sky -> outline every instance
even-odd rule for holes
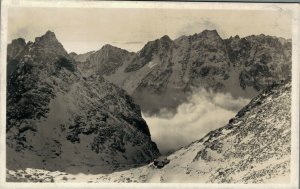
[[[216,29],[222,38],[226,38],[237,35],[243,37],[254,34],[263,34],[287,38],[291,38],[292,22],[290,12],[277,10],[257,11],[259,10],[207,10],[161,9],[97,8],[62,8],[12,7],[8,9],[8,41],[21,37],[28,41],[34,41],[35,37],[41,36],[48,30],[53,31],[58,39],[63,45],[68,52],[83,53],[94,50],[99,50],[104,44],[110,44],[130,51],[137,52],[148,42],[167,35],[172,39],[176,39],[182,35],[191,35],[207,29],[211,30]]]

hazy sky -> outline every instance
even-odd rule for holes
[[[288,12],[280,11],[269,11],[203,10],[186,10],[148,9],[114,9],[92,8],[9,8],[8,13],[8,41],[20,37],[33,41],[35,37],[43,35],[48,30],[54,31],[58,39],[64,46],[68,52],[83,53],[92,50],[98,50],[105,44],[110,44],[132,51],[139,51],[147,41],[154,40],[166,34],[174,39],[182,35],[189,35],[200,32],[205,29],[216,29],[222,38],[226,38],[231,36],[240,35],[241,37],[254,34],[264,34],[287,38],[291,38],[291,29],[292,25],[291,18]]]

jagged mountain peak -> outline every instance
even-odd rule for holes
[[[229,40],[236,39],[240,39],[240,36],[238,35],[234,35],[236,36],[231,36],[230,35]]]
[[[70,52],[69,55],[73,58],[78,55],[78,54],[74,52]]]
[[[116,163],[135,164],[149,162],[159,154],[157,147],[152,141],[147,124],[143,119],[139,108],[125,91],[106,81],[101,74],[97,74],[86,76],[79,71],[74,61],[57,39],[53,32],[49,31],[42,36],[36,38],[35,42],[27,45],[16,61],[17,66],[8,78],[7,109],[7,131],[8,159],[7,166],[12,168],[21,167],[36,167],[54,170],[63,169],[74,163],[82,164],[84,169],[88,164],[111,166]],[[95,59],[96,63],[112,66],[100,71],[111,71],[115,65],[119,63],[120,58],[116,55],[111,58],[100,63],[101,59]],[[18,160],[23,155],[27,157]],[[100,171],[107,168],[100,167]],[[120,53],[120,57],[126,56]],[[102,52],[101,57],[106,54]],[[83,163],[80,160],[85,159]],[[73,158],[75,154],[77,158]],[[82,170],[82,172],[90,170]]]
[[[169,44],[173,42],[171,38],[167,35],[165,35],[160,38],[153,41],[149,41],[143,48],[141,51],[143,51],[143,49],[151,47],[157,47],[163,44]]]
[[[213,30],[204,29],[206,30],[204,30],[200,33],[205,34],[210,34],[219,35],[217,31],[218,30],[213,29]]]
[[[18,55],[23,51],[26,46],[26,44],[25,39],[21,38],[17,38],[19,39],[14,39],[9,45],[8,43],[7,50],[7,76],[8,76],[16,69],[17,65],[17,61],[14,60],[17,59]]]
[[[40,37],[36,37],[35,40],[35,42],[40,42],[44,40],[48,42],[58,42],[58,41],[54,32],[48,30],[45,34]]]
[[[202,32],[197,35],[200,35],[201,37],[216,38],[220,38],[221,40],[221,38],[218,32],[216,31],[218,30],[203,30]]]
[[[44,34],[47,36],[55,37],[55,33],[49,30]]]
[[[168,50],[173,42],[170,38],[169,36],[165,35],[160,38],[153,41],[149,41],[141,50],[140,53],[141,56],[152,56],[153,53],[161,51],[165,51]]]
[[[249,41],[256,41],[260,43],[271,43],[273,42],[282,40],[282,41],[286,42],[289,40],[282,38],[281,38],[274,36],[262,34],[258,34],[260,35],[253,35],[247,36],[241,39],[245,39]]]
[[[106,45],[103,45],[101,49],[108,49],[115,48],[119,49],[119,48],[109,44],[104,44]]]
[[[20,45],[25,46],[26,44],[25,39],[23,38],[16,38],[18,39],[13,39],[11,43],[13,45]]]
[[[65,50],[63,46],[58,40],[56,37],[55,33],[51,31],[47,31],[45,34],[39,37],[36,37],[34,42],[32,43],[27,43],[27,44],[22,53],[24,58],[31,59],[35,62],[42,62],[42,60],[48,60],[52,59],[52,60],[56,59],[60,57],[65,57],[69,59],[70,57],[66,50]]]
[[[105,44],[100,50],[95,52],[96,53],[98,53],[100,51],[107,51],[112,52],[110,51],[117,52],[125,52],[130,53],[126,50],[115,46],[109,44]]]
[[[94,52],[90,52],[85,54],[80,55],[76,55],[73,57],[76,61],[81,62],[78,64],[78,68],[82,70],[85,75],[91,75],[95,73],[102,75],[103,74],[108,75],[112,73],[119,67],[123,65],[123,62],[129,60],[130,58],[134,53],[128,52],[127,50],[119,48],[109,44],[105,44],[100,50]]]
[[[174,43],[167,35],[165,35],[160,38],[153,41],[150,41],[135,55],[130,64],[125,68],[125,72],[137,71],[145,65],[152,62],[153,60],[160,61],[165,58],[163,57],[170,52]],[[150,67],[152,67],[151,64]]]
[[[165,41],[167,41],[171,42],[173,40],[167,35],[165,35],[161,37],[160,40]]]
[[[142,107],[143,111],[147,111],[147,107],[154,109],[167,106],[173,108],[176,102],[167,102],[169,98],[168,91],[181,91],[182,95],[177,98],[184,99],[186,95],[191,89],[200,87],[216,91],[229,92],[236,97],[240,96],[248,98],[256,95],[258,91],[262,90],[271,83],[288,78],[291,72],[291,44],[288,40],[266,35],[254,35],[246,37],[241,37],[237,35],[223,40],[220,36],[217,30],[203,30],[202,32],[187,36],[182,36],[174,40],[166,35],[148,42],[141,50],[136,53],[129,54],[118,51],[108,51],[103,49],[112,49],[112,45],[106,45],[96,53],[82,55],[82,60],[93,60],[83,66],[83,73],[94,74],[104,74],[112,82],[121,87],[134,96],[137,103]],[[161,99],[162,93],[166,93],[166,105],[163,105],[155,98]],[[150,92],[152,96],[148,99]],[[155,105],[155,101],[160,103]],[[145,94],[145,98],[141,96]]]
[[[223,40],[216,30],[206,30],[189,36],[181,36],[173,41],[166,36],[148,42],[125,66],[118,69],[115,75],[111,75],[108,79],[126,90],[133,95],[136,101],[142,108],[144,112],[154,112],[161,108],[176,108],[176,102],[172,101],[169,94],[175,90],[178,95],[178,99],[184,99],[192,88],[204,88],[222,92],[228,92],[237,97],[242,97],[251,98],[271,83],[288,78],[291,72],[291,44],[284,40],[265,35],[256,35],[245,37],[241,37],[237,35]],[[161,103],[162,94],[165,94],[165,104]],[[178,92],[182,91],[182,95]]]
[[[9,45],[8,43],[7,50],[7,58],[8,60],[15,59],[18,54],[25,48],[26,44],[25,39],[21,38],[19,38],[12,40],[12,41]]]
[[[62,44],[60,43],[56,37],[55,33],[51,31],[47,31],[45,34],[40,37],[36,37],[34,42],[33,45],[34,48],[42,49],[44,54],[56,54],[60,56],[64,56],[67,57],[69,56],[67,52],[64,48]]]
[[[173,40],[167,35],[165,35],[160,38],[154,41],[154,44],[160,46],[170,46],[173,42]]]

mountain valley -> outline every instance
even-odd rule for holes
[[[166,35],[148,43],[138,52],[131,52],[108,44],[96,51],[91,51],[84,54],[68,53],[57,39],[55,33],[48,30],[43,36],[35,38],[34,43],[21,38],[13,40],[7,47],[7,92],[6,135],[7,182],[153,182],[157,183],[172,182],[237,183],[264,183],[289,182],[290,176],[291,146],[291,93],[292,45],[291,40],[261,34],[241,38],[238,36],[222,39],[216,30],[205,30],[200,33],[188,36],[182,36],[173,40]],[[177,128],[168,127],[160,129],[173,134],[171,129],[179,129],[188,138],[192,131],[193,137],[177,150],[173,148],[168,152],[166,157],[170,162],[159,169],[152,162],[167,151],[159,149],[153,138],[152,122],[147,121],[145,117],[166,119],[183,118]],[[211,110],[213,115],[209,114],[210,120],[220,120],[220,112],[229,116],[239,112],[229,120],[225,117],[227,124],[213,125],[201,118],[204,124],[198,124],[194,116],[188,117],[192,111],[203,115]],[[176,117],[179,110],[183,111],[189,108],[185,115],[199,130],[183,129],[188,123],[184,123],[183,115]],[[193,109],[198,104],[205,106],[203,111]],[[219,107],[223,111],[213,111]],[[206,102],[206,98],[212,101]]]

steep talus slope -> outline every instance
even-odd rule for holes
[[[126,90],[142,108],[143,112],[147,113],[154,114],[165,108],[176,111],[176,107],[186,100],[195,88],[203,88],[219,92],[227,92],[236,97],[252,98],[257,95],[260,91],[273,84],[290,78],[291,76],[291,41],[286,39],[263,35],[251,36],[241,38],[237,36],[226,39],[222,39],[219,35],[216,30],[204,30],[203,32],[189,36],[183,36],[172,41],[168,36],[164,36],[159,39],[149,42],[138,52],[129,56],[119,56],[119,63],[110,61],[111,57],[101,54],[102,58],[89,65],[96,68],[103,67],[102,70],[109,68],[110,72],[102,72],[105,78]],[[90,72],[91,68],[87,69],[82,69],[83,73]]]
[[[130,96],[123,90],[108,82],[101,75],[82,76],[75,63],[57,40],[53,32],[48,31],[44,36],[36,38],[34,43],[29,42],[14,60],[16,65],[9,78],[7,88],[8,92],[7,97],[7,165],[7,169],[28,168],[43,168],[49,170],[57,170],[73,172],[106,172],[124,165],[137,164],[142,164],[150,161],[159,154],[156,144],[152,142],[147,124],[142,118],[140,108],[135,104]]]
[[[228,124],[221,128],[210,132],[206,136],[175,152],[167,157],[171,161],[161,169],[155,167],[152,163],[144,166],[110,174],[78,175],[67,174],[63,172],[52,172],[36,169],[30,169],[14,171],[7,171],[8,179],[12,181],[17,180],[35,182],[96,182],[173,182],[177,183],[186,182],[223,183],[290,183],[291,137],[291,83],[289,82],[272,86],[264,91],[241,110],[237,114],[234,118],[230,119]]]
[[[204,182],[223,183],[258,183],[281,182],[289,182],[290,177],[291,133],[291,82],[274,86],[266,90],[256,97],[222,128],[212,131],[200,140],[194,142],[188,146],[179,150],[168,156],[170,163],[166,165],[161,169],[157,169],[151,163],[147,166],[118,173],[113,173],[109,178],[101,175],[101,179],[112,182]]]

